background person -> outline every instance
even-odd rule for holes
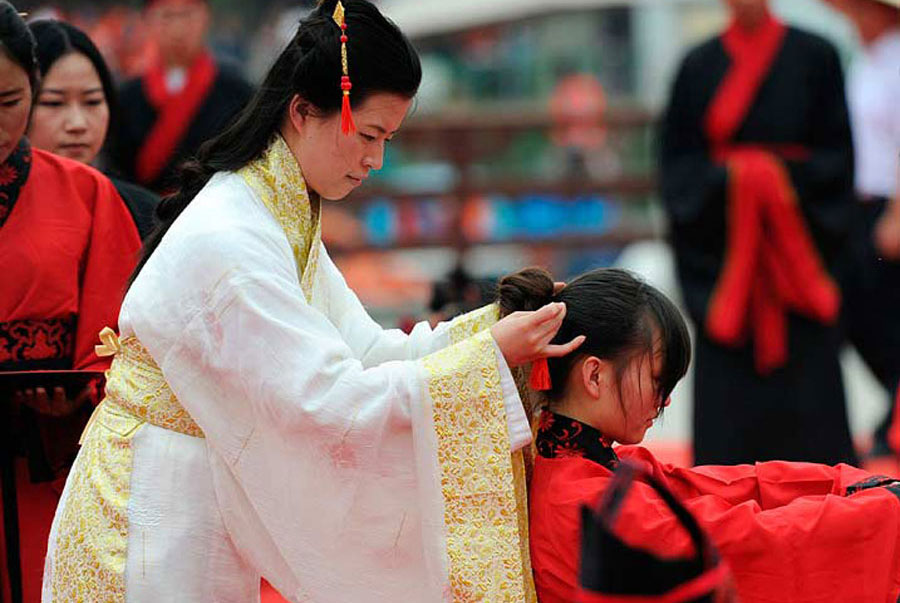
[[[39,76],[32,34],[13,6],[0,1],[0,275],[0,372],[73,369],[104,372],[110,360],[97,357],[94,348],[98,331],[107,325],[114,325],[127,280],[136,263],[140,242],[129,211],[108,179],[91,167],[32,147],[25,135]],[[0,403],[4,478],[10,478],[15,454],[25,450],[29,460],[29,470],[18,474],[18,483],[42,482],[26,489],[34,496],[20,501],[24,525],[35,529],[21,534],[25,580],[38,583],[45,543],[58,493],[51,482],[65,474],[77,450],[78,438],[90,411],[89,402],[98,400],[96,382],[74,392],[49,382],[45,386],[22,389]]]
[[[202,143],[220,133],[249,100],[253,89],[233,67],[216,61],[205,43],[212,11],[207,0],[146,0],[145,15],[150,35],[159,54],[142,77],[125,82],[121,90],[121,123],[112,150],[113,159],[125,178],[159,192],[167,191],[177,167],[183,160],[195,154]]]
[[[857,215],[852,235],[852,255],[844,284],[845,300],[844,319],[851,342],[893,400],[900,380],[900,319],[896,310],[900,305],[900,215],[898,163],[900,156],[900,114],[896,107],[900,91],[900,4],[896,0],[831,0],[832,4],[848,15],[864,47],[851,69],[847,84],[847,93],[854,140]],[[892,415],[889,411],[876,430],[870,456],[882,456],[892,453],[886,438]]]
[[[105,158],[101,155],[119,120],[119,109],[112,77],[99,51],[87,35],[68,23],[52,20],[42,20],[29,24],[37,44],[36,54],[41,75],[41,83],[28,132],[30,140],[35,147],[87,164],[103,164]],[[154,228],[154,213],[158,198],[148,190],[115,177],[110,177],[132,214],[141,238],[145,238]]]
[[[853,213],[853,151],[842,73],[836,51],[823,39],[781,23],[769,10],[766,0],[726,0],[733,20],[725,32],[693,49],[682,61],[663,122],[660,164],[662,197],[669,217],[677,267],[687,311],[698,326],[693,421],[694,461],[699,464],[734,464],[776,459],[855,463],[838,355],[842,338],[837,323],[842,298],[832,274],[846,254],[848,232]]]

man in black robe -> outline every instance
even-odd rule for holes
[[[158,192],[166,192],[172,184],[172,176],[180,163],[195,153],[202,143],[218,134],[244,106],[252,94],[252,88],[234,67],[215,62],[206,46],[206,35],[211,16],[207,0],[146,0],[145,7],[147,21],[159,51],[158,58],[141,77],[125,83],[120,93],[121,121],[113,146],[113,159],[125,178]]]
[[[835,49],[822,38],[782,24],[769,13],[767,0],[727,0],[733,19],[727,31],[692,50],[680,66],[662,128],[661,191],[670,220],[672,241],[687,309],[697,325],[694,425],[694,462],[701,464],[732,464],[777,459],[831,463],[857,461],[850,435],[838,355],[841,338],[836,324],[841,300],[831,274],[843,260],[853,208],[853,152],[841,69]]]

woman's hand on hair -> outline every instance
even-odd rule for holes
[[[513,368],[524,365],[542,358],[565,356],[577,349],[585,340],[585,336],[580,336],[565,344],[555,345],[550,343],[559,331],[566,313],[565,303],[549,303],[536,311],[524,312],[515,312],[503,318],[491,328],[491,333],[509,366]]]

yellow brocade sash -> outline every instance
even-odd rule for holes
[[[203,431],[179,402],[166,381],[162,372],[150,354],[135,337],[128,337],[120,341],[115,340],[116,352],[110,369],[107,373],[106,396],[89,423],[82,438],[87,438],[95,420],[116,425],[116,431],[125,437],[143,424],[147,423],[193,437],[204,438]]]

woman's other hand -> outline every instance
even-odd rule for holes
[[[580,336],[565,344],[555,345],[550,343],[558,332],[566,313],[565,304],[557,302],[549,304],[535,311],[527,312],[515,312],[503,318],[491,328],[491,333],[510,367],[518,367],[542,358],[565,356],[578,348],[585,340],[585,336]]]
[[[900,261],[900,196],[892,201],[878,222],[875,231],[875,238],[876,248],[884,258],[893,261]]]
[[[28,407],[40,414],[57,418],[71,415],[83,406],[91,399],[93,392],[93,386],[89,385],[73,398],[68,397],[64,388],[60,387],[55,387],[51,396],[45,388],[40,387],[33,389],[28,389],[16,392],[14,396],[14,402]]]

